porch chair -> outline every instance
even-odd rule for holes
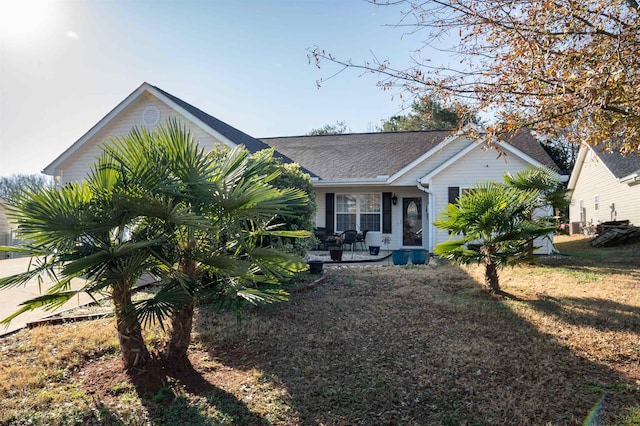
[[[363,251],[366,250],[366,236],[369,231],[370,230],[364,230],[361,234],[357,234],[356,239],[356,245],[359,244],[361,245]]]
[[[354,252],[356,241],[357,231],[355,230],[348,230],[343,232],[343,239],[342,243],[343,247],[348,244],[350,247],[351,252],[352,250],[352,257]]]

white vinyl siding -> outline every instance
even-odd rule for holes
[[[154,130],[159,125],[164,124],[169,117],[176,117],[190,129],[194,137],[205,149],[210,150],[216,145],[222,145],[219,141],[187,119],[149,93],[145,93],[125,108],[122,112],[101,129],[86,143],[60,166],[61,172],[60,184],[64,185],[69,182],[78,181],[84,179],[100,154],[103,142],[108,142],[111,137],[127,135],[133,127],[143,127],[143,113],[148,106],[155,106],[160,111],[160,119],[157,126],[144,126]]]
[[[617,179],[591,150],[586,147],[587,151],[582,164],[576,172],[579,173],[572,194],[570,209],[570,222],[592,222],[596,224],[607,221],[616,220],[628,220],[635,225],[640,225],[640,185],[630,186],[625,183],[620,183]],[[599,208],[595,210],[595,198],[597,194]],[[594,204],[590,204],[589,200],[594,200]],[[582,206],[580,200],[585,200]]]
[[[327,191],[323,188],[315,188],[316,203],[317,207],[316,214],[316,226],[320,228],[326,227],[326,195]]]
[[[444,147],[438,150],[426,159],[413,167],[395,181],[394,180],[394,185],[401,186],[415,186],[417,180],[421,178],[456,155],[462,150],[467,147],[469,143],[475,143],[464,137],[461,137],[452,141]]]
[[[514,174],[531,165],[515,155],[511,154],[498,158],[494,150],[483,150],[481,146],[478,146],[432,178],[430,184],[433,194],[433,209],[435,216],[431,221],[439,219],[439,215],[445,208],[448,202],[448,187],[458,187],[465,190],[472,188],[477,183],[489,180],[502,182],[504,173]],[[434,245],[448,240],[450,236],[447,231],[435,228],[433,240]],[[537,241],[536,244],[543,247],[539,252],[548,253],[551,249],[550,242]]]

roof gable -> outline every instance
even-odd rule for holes
[[[243,144],[251,153],[270,148],[269,146],[259,140],[252,137],[247,134],[208,114],[196,107],[174,96],[155,86],[149,85],[155,89],[160,93],[203,123],[230,141],[237,145]]]
[[[430,180],[440,173],[452,166],[458,161],[474,151],[483,149],[483,145],[476,143],[471,143],[446,161],[440,164],[435,169],[431,170],[419,180],[424,184],[428,184]],[[532,157],[508,143],[504,142],[499,142],[497,147],[504,156],[506,154],[507,162],[511,155],[517,157],[525,162],[534,166],[542,166],[549,167],[537,159]],[[551,170],[557,171],[555,167]]]
[[[503,138],[503,142],[500,146],[501,150],[503,148],[508,151],[513,147],[529,158],[529,162],[533,160],[557,172],[560,171],[556,163],[548,154],[536,138],[528,130],[522,129],[514,134],[513,136]]]
[[[581,145],[577,158],[572,171],[568,186],[569,190],[575,188],[583,167],[584,162],[587,157],[587,153],[590,152],[602,163],[615,179],[625,182],[626,178],[633,178],[633,176],[640,174],[640,156],[634,155],[624,156],[618,152],[606,152],[596,149],[589,145]]]
[[[243,145],[251,152],[256,152],[270,147],[264,143],[206,113],[190,104],[148,83],[144,83],[133,92],[113,109],[86,133],[59,156],[42,171],[46,174],[53,175],[57,174],[57,169],[68,159],[73,156],[101,130],[117,117],[145,93],[149,93],[175,111],[188,119],[217,139],[231,146]],[[274,156],[280,158],[285,162],[292,162],[289,158],[275,151]]]

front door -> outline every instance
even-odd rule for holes
[[[403,210],[403,246],[422,246],[423,225],[422,220],[422,197],[405,197],[402,204]]]

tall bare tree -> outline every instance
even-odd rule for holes
[[[310,56],[319,67],[325,60],[350,68],[377,73],[380,77],[379,85],[385,89],[398,88],[413,95],[442,100],[445,106],[464,101],[471,112],[491,111],[497,115],[496,125],[488,128],[490,134],[507,133],[517,128],[528,127],[552,137],[558,136],[558,129],[572,128],[566,139],[628,154],[640,154],[640,22],[638,2],[634,0],[547,0],[525,1],[503,0],[401,0],[381,2],[390,7],[403,7],[404,17],[399,24],[415,35],[421,36],[421,43],[411,56],[412,65],[396,68],[387,60],[358,63],[337,58],[321,48],[312,49]],[[446,50],[456,55],[458,68],[430,63],[429,49]]]
[[[37,188],[43,188],[51,186],[53,182],[48,176],[35,174],[14,174],[10,176],[0,176],[0,198],[11,199],[15,197],[19,191]]]

